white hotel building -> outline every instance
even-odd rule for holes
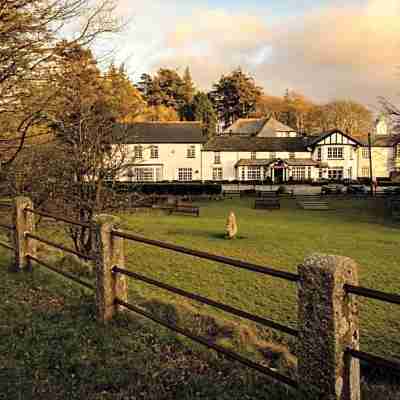
[[[208,141],[204,135],[201,124],[196,122],[136,123],[129,126],[124,142],[127,146],[130,162],[120,180],[147,182],[172,181],[188,182],[193,181],[272,181],[277,184],[289,181],[314,181],[319,179],[350,180],[370,176],[369,148],[366,142],[348,135],[338,130],[334,130],[311,136],[300,135],[291,128],[278,122],[272,117],[258,119],[239,119],[228,130]],[[379,121],[373,138],[372,149],[373,178],[387,178],[400,172],[400,135],[389,135],[384,121]]]

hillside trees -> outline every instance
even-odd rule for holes
[[[59,94],[46,113],[46,128],[57,138],[57,145],[54,150],[58,166],[50,173],[56,184],[56,203],[61,210],[82,223],[90,222],[94,214],[102,212],[107,205],[108,192],[105,184],[124,170],[126,155],[124,146],[115,144],[115,122],[127,116],[124,100],[124,91],[118,92],[115,85],[110,85],[110,71],[104,77],[100,72],[90,51],[76,45],[66,46],[60,45],[57,56],[57,68],[54,69],[52,86],[57,87]],[[77,249],[86,252],[90,250],[91,237],[89,228],[71,228],[70,233]]]
[[[49,78],[49,72],[53,68],[56,44],[67,27],[72,34],[72,24],[75,24],[73,43],[87,44],[95,40],[98,35],[108,32],[113,32],[119,28],[119,24],[112,14],[115,5],[113,0],[101,0],[94,4],[89,0],[0,0],[0,119],[10,121],[9,130],[1,133],[2,138],[6,139],[8,135],[19,136],[20,144],[12,151],[1,155],[0,163],[3,167],[12,163],[23,146],[25,138],[41,117],[41,113],[52,96],[48,91],[44,97],[39,97],[40,91],[38,87]],[[81,29],[76,28],[78,21]]]
[[[210,94],[210,98],[211,98],[219,118],[223,123],[225,128],[230,125],[239,118],[245,118],[255,111],[257,103],[262,94],[262,89],[255,84],[254,79],[246,74],[239,68],[228,75],[223,75],[218,82],[213,85],[213,89]]]

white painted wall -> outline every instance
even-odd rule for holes
[[[134,149],[137,144],[133,144],[127,145],[127,159],[132,160],[135,166],[142,166],[160,164],[163,166],[163,180],[171,181],[178,180],[178,168],[192,168],[193,176],[193,180],[201,180],[201,158],[202,144],[180,144],[173,143],[169,144],[143,144],[143,159],[134,159],[135,153]],[[195,158],[187,158],[187,151],[188,147],[193,145],[195,146]],[[158,146],[159,157],[154,159],[151,158],[151,146]],[[129,180],[127,177],[122,180]]]

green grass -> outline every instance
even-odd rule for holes
[[[306,211],[295,208],[293,202],[284,200],[281,211],[252,210],[253,199],[207,203],[200,203],[202,217],[142,215],[122,215],[124,227],[144,236],[163,240],[189,247],[294,272],[299,264],[310,254],[317,252],[347,256],[356,260],[359,265],[359,276],[361,285],[397,294],[400,286],[399,239],[399,227],[388,223],[383,216],[383,204],[366,201],[340,201],[334,204],[335,211]],[[127,250],[129,268],[140,273],[258,314],[295,327],[297,310],[295,285],[281,280],[245,271],[141,244],[129,243]],[[361,341],[362,349],[380,354],[395,355],[400,354],[400,307],[388,305],[380,302],[360,299]],[[171,296],[162,291],[131,280],[130,287],[133,294],[170,302]],[[230,241],[223,238],[226,219],[230,209],[236,213],[239,227],[238,239]],[[205,306],[193,305],[198,310],[204,310]]]
[[[178,399],[289,399],[297,397],[262,376],[223,359],[191,342],[139,317],[121,316],[106,328],[95,321],[93,295],[87,291],[38,267],[31,273],[14,274],[6,271],[11,259],[6,251],[0,250],[0,266],[3,276],[0,292],[0,399]],[[387,291],[399,292],[399,227],[389,223],[384,218],[381,206],[364,201],[335,203],[335,211],[311,212],[296,209],[290,201],[284,201],[280,211],[252,210],[253,200],[243,199],[211,203],[201,203],[201,218],[194,217],[138,214],[121,214],[124,227],[138,234],[293,272],[307,255],[318,252],[350,256],[360,264],[360,281],[362,285]],[[296,288],[292,283],[140,244],[126,244],[128,268],[140,273],[295,327],[296,323]],[[274,331],[259,329],[248,323],[135,281],[130,281],[130,301],[138,303],[170,321],[189,327],[195,332],[287,373],[293,373],[293,361],[284,347],[274,344],[280,341],[294,350],[294,344],[291,339]],[[396,355],[400,353],[399,331],[400,308],[361,299],[360,306],[362,349],[379,354]],[[387,391],[387,386],[363,385],[364,399],[396,399],[397,393]],[[230,209],[236,212],[239,228],[239,238],[230,241],[223,238],[226,219]],[[39,228],[39,234],[70,245],[58,225],[44,223]],[[68,261],[62,266],[92,281],[93,275]],[[58,261],[42,245],[40,257]]]

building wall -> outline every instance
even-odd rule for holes
[[[171,181],[178,180],[178,168],[192,168],[193,175],[192,180],[201,180],[201,158],[202,144],[179,144],[173,143],[171,144],[145,144],[141,145],[143,150],[143,159],[135,159],[135,145],[127,145],[127,160],[131,160],[136,167],[154,165],[162,164],[162,180],[166,180]],[[187,155],[188,146],[195,146],[195,158],[188,158]],[[154,146],[158,146],[158,158],[152,159],[151,156],[151,148]],[[126,176],[123,180],[130,180]]]
[[[372,160],[373,178],[379,177],[383,177],[387,178],[390,176],[390,172],[393,171],[395,167],[394,162],[394,149],[389,147],[372,147]],[[358,158],[359,162],[358,177],[370,177],[369,171],[370,165],[369,157],[364,157],[363,153],[362,148],[358,148]],[[368,175],[366,173],[368,169]]]

